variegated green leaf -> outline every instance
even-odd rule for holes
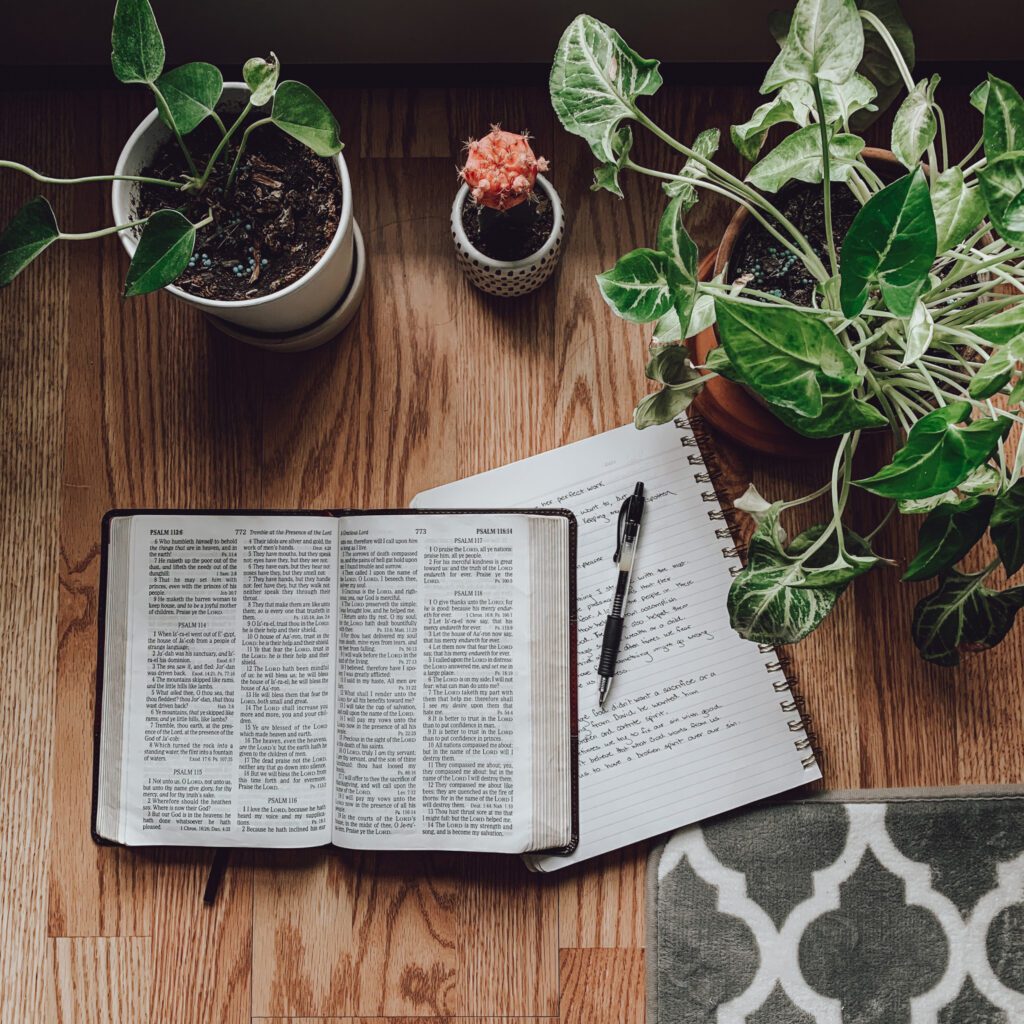
[[[612,141],[621,120],[634,116],[636,98],[655,93],[662,83],[658,61],[645,59],[632,50],[615,30],[588,15],[579,15],[567,28],[558,45],[550,73],[549,86],[553,107],[562,124],[568,131],[585,139],[600,162],[613,164],[616,159]]]

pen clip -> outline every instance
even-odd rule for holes
[[[624,522],[631,507],[631,498],[627,497],[621,505],[618,517],[617,526],[617,544],[613,558],[614,563],[619,563],[621,555],[623,541],[625,533],[624,528]]]

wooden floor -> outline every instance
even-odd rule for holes
[[[646,331],[613,318],[598,295],[592,276],[634,245],[651,243],[662,196],[646,182],[630,182],[627,202],[589,193],[590,153],[555,125],[544,88],[324,90],[342,122],[359,220],[369,252],[369,285],[362,309],[347,334],[318,352],[272,356],[220,336],[193,311],[162,294],[125,303],[119,297],[126,261],[115,240],[56,247],[0,297],[0,801],[0,1020],[24,1022],[225,1022],[312,1020],[365,1024],[406,1019],[638,1024],[644,1015],[644,848],[633,848],[557,876],[532,877],[512,858],[308,852],[239,857],[214,909],[199,902],[209,856],[99,849],[88,831],[100,517],[110,506],[403,506],[421,489],[622,424],[642,389]],[[955,671],[926,670],[907,639],[910,611],[924,587],[896,586],[895,573],[875,572],[857,583],[822,630],[792,652],[825,754],[829,787],[1017,781],[1023,769],[1022,632]],[[460,141],[496,122],[532,129],[568,211],[569,231],[560,273],[540,293],[522,300],[492,300],[475,292],[456,269],[447,224]],[[146,105],[140,93],[124,89],[0,93],[0,153],[62,176],[108,170]],[[699,128],[743,119],[757,100],[751,87],[667,87],[650,107],[667,127],[687,139]],[[108,221],[107,192],[91,185],[72,192],[50,189],[62,226],[81,231]],[[788,496],[819,482],[824,466],[756,466],[761,490]],[[730,211],[704,200],[691,217],[702,250],[712,246]],[[0,217],[6,219],[36,189],[6,173],[0,183]],[[722,443],[732,489],[749,476],[746,456]],[[905,523],[880,535],[889,552],[906,558],[912,542]],[[949,117],[958,136],[974,127],[962,92]]]

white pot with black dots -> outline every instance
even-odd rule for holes
[[[467,145],[467,162],[460,172],[463,183],[452,205],[451,228],[458,262],[473,284],[483,291],[496,296],[511,297],[534,291],[551,276],[559,258],[564,228],[564,216],[561,201],[552,183],[540,172],[547,169],[547,160],[535,157],[526,135],[505,132],[495,126],[488,135]]]

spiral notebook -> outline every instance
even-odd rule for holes
[[[732,577],[741,568],[740,552],[731,535],[729,513],[716,496],[714,455],[698,424],[685,420],[640,431],[630,425],[418,495],[413,507],[494,506],[572,509],[577,518],[579,800],[580,842],[571,857],[526,856],[527,865],[538,871],[552,871],[821,778],[801,702],[776,650],[738,638],[729,623],[725,602]],[[614,554],[618,508],[639,479],[645,483],[647,503],[615,682],[604,712],[599,709],[596,671],[604,622],[614,583]]]

